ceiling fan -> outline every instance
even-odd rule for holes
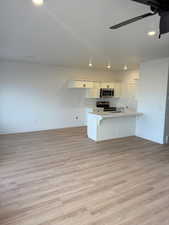
[[[150,6],[151,12],[147,13],[137,17],[127,20],[116,25],[110,27],[110,29],[117,29],[121,27],[135,22],[139,20],[143,19],[147,17],[153,16],[157,14],[160,16],[160,33],[159,38],[160,38],[162,34],[169,33],[169,0],[131,0],[142,4]]]

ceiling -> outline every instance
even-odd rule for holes
[[[15,60],[42,63],[70,67],[87,67],[91,58],[94,68],[104,68],[108,62],[112,64],[112,70],[121,70],[126,63],[130,69],[134,69],[138,67],[139,63],[147,60],[169,56],[169,34],[165,35],[159,40],[157,35],[153,37],[148,37],[147,32],[155,29],[158,34],[159,15],[147,18],[134,24],[129,25],[118,30],[110,30],[108,27],[124,20],[149,12],[149,7],[127,0],[45,0],[44,6],[40,7],[36,7],[32,4],[32,0],[5,0],[0,2],[0,59]]]

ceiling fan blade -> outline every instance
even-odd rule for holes
[[[164,34],[169,33],[169,10],[168,12],[164,12],[160,13],[161,18],[160,19],[160,38],[162,34]]]
[[[161,4],[160,3],[158,0],[131,0],[142,4],[143,4],[151,6],[157,8],[159,8]]]
[[[149,17],[154,15],[157,13],[148,13],[143,15],[127,20],[116,25],[110,27],[110,29],[117,29],[121,27],[135,22],[143,19],[147,17]]]
[[[141,4],[144,4],[150,6],[153,11],[159,11],[159,9],[166,11],[168,11],[169,9],[169,4],[168,0],[133,0],[131,1],[137,2]]]

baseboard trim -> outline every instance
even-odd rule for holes
[[[62,128],[50,129],[40,130],[32,131],[18,132],[4,133],[0,133],[0,136],[8,135],[12,135],[19,134],[17,135],[22,134],[30,134],[41,133],[51,131],[60,131],[76,129],[84,128],[84,129],[88,127],[86,126],[79,126],[75,127],[66,127]]]

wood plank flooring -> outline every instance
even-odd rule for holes
[[[169,225],[169,145],[159,145],[136,137],[132,137],[96,143],[86,138],[86,128],[73,128],[53,131],[38,132],[25,134],[7,135],[0,136],[0,224],[3,225]]]

